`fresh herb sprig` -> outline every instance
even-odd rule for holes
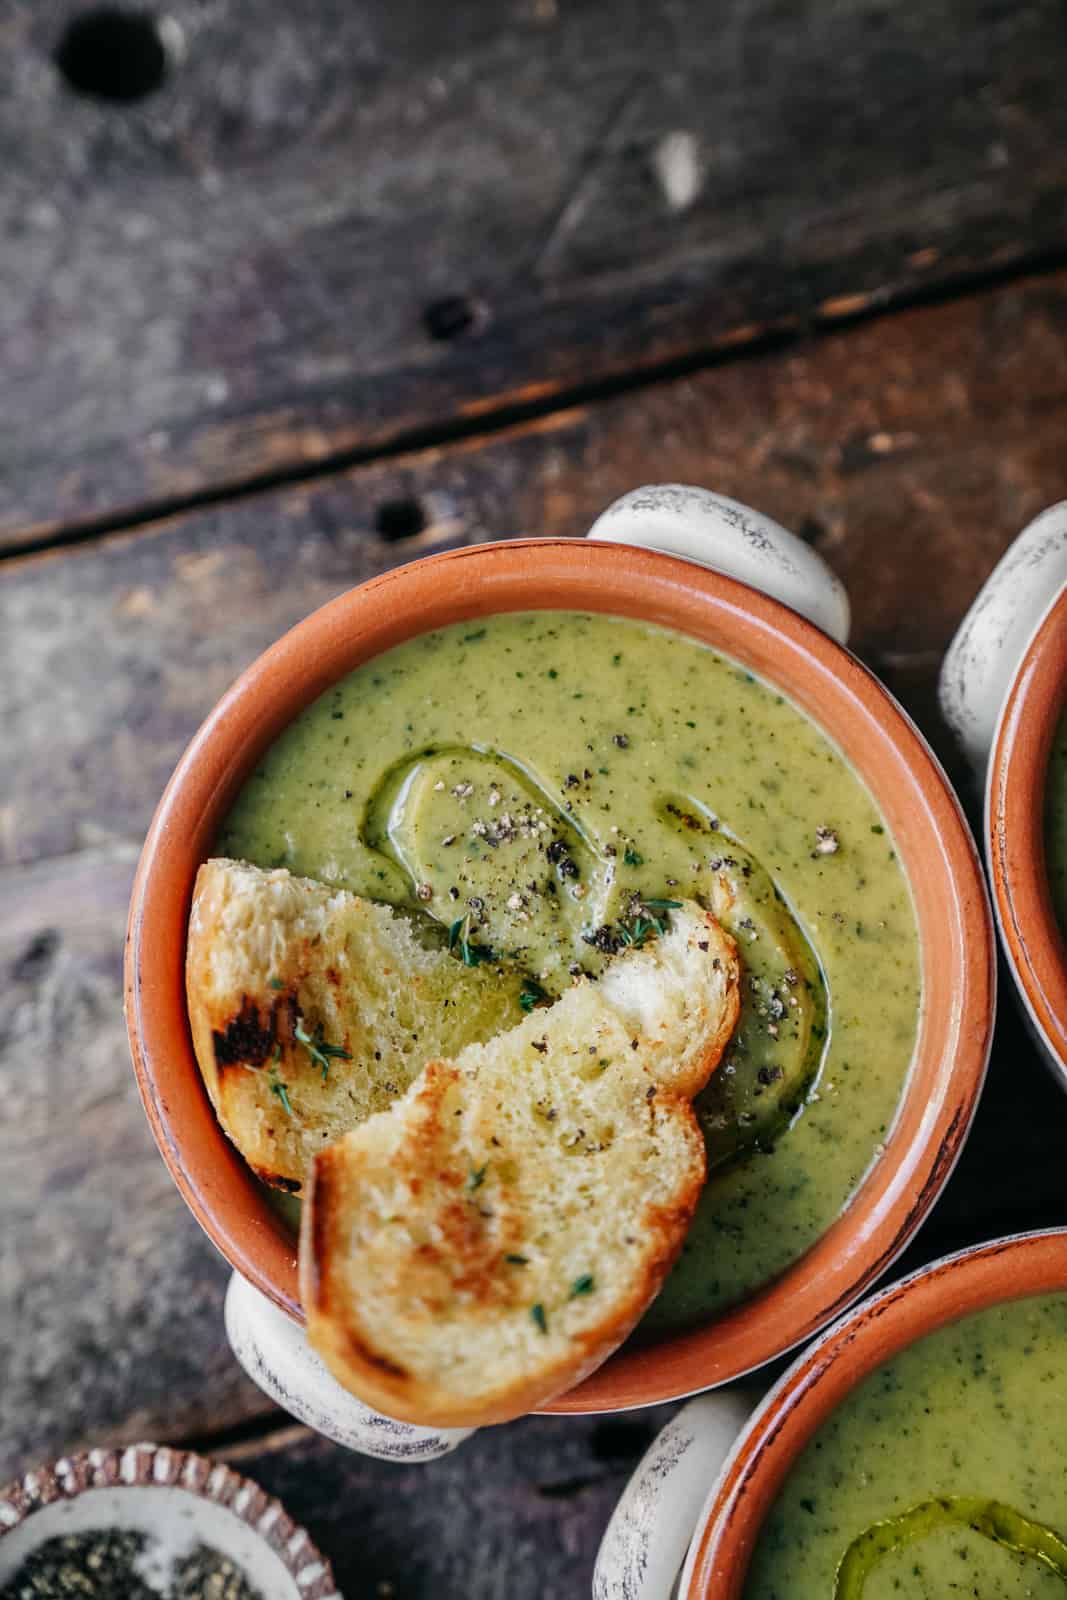
[[[300,1020],[294,1027],[294,1037],[305,1049],[311,1058],[321,1069],[323,1083],[328,1080],[330,1063],[334,1059],[349,1061],[353,1059],[351,1053],[339,1046],[328,1043],[325,1039],[322,1024],[318,1025],[313,1036],[308,1033]]]
[[[294,1115],[286,1084],[279,1078],[272,1075],[269,1086],[271,1093],[277,1096],[288,1116],[292,1117]]]
[[[527,1014],[549,998],[543,989],[538,984],[528,979],[524,981],[519,996],[520,1009]]]
[[[646,919],[637,914],[631,921],[620,920],[617,925],[618,935],[624,947],[641,948],[653,933],[662,934],[663,926],[654,916]]]
[[[279,1099],[288,1116],[292,1117],[294,1113],[288,1094],[287,1084],[278,1076],[278,1067],[282,1059],[282,1045],[277,1043],[270,1063],[269,1084],[270,1092]]]
[[[631,941],[635,947],[640,947],[653,932],[660,938],[666,933],[666,919],[661,913],[681,908],[682,902],[670,899],[639,896],[632,904],[633,913],[631,922],[620,921],[620,931],[625,941],[628,929],[633,933]]]
[[[583,935],[585,941],[607,954],[613,954],[625,948],[641,948],[653,934],[662,938],[666,931],[667,925],[665,913],[681,908],[682,902],[670,899],[647,897],[635,893],[630,899],[627,914],[614,923],[605,925],[591,933]]]
[[[634,899],[631,917],[621,919],[617,925],[620,938],[624,945],[639,948],[654,934],[661,938],[666,933],[666,920],[661,913],[680,908],[682,903],[674,900],[641,896]]]
[[[451,952],[458,946],[461,959],[465,965],[472,968],[494,959],[493,952],[486,946],[472,942],[470,938],[470,911],[452,923],[449,930],[448,948]]]

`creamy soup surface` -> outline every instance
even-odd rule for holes
[[[679,898],[695,896],[709,903],[737,941],[744,965],[744,1005],[733,1043],[698,1105],[712,1173],[683,1254],[645,1322],[657,1330],[705,1319],[746,1296],[797,1259],[828,1228],[882,1148],[910,1065],[920,1009],[919,944],[909,888],[887,827],[866,787],[827,736],[775,688],[698,642],[659,627],[598,615],[540,612],[503,615],[421,636],[373,660],[338,683],[291,725],[248,780],[217,842],[221,852],[316,878],[401,906],[452,943],[457,958],[516,961],[528,975],[531,1003],[547,1003],[581,970],[593,974],[630,941],[653,937]]]
[[[1067,1588],[1067,1293],[1021,1300],[980,1313],[932,1334],[877,1370],[842,1404],[798,1459],[760,1536],[744,1592],[745,1600],[889,1600],[1061,1600]]]

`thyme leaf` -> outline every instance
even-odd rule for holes
[[[270,1082],[270,1092],[277,1096],[286,1112],[291,1118],[294,1113],[288,1094],[287,1085],[280,1079],[272,1074]]]
[[[486,946],[470,942],[470,913],[469,911],[452,923],[449,929],[448,950],[453,951],[458,941],[460,957],[464,965],[473,968],[483,963],[494,959],[493,951]]]
[[[352,1054],[345,1049],[329,1043],[324,1039],[322,1023],[317,1026],[314,1035],[309,1035],[303,1025],[303,1021],[297,1021],[294,1030],[294,1037],[305,1049],[313,1061],[320,1066],[324,1083],[328,1078],[331,1059],[352,1060]]]
[[[537,1006],[548,998],[543,989],[531,980],[525,980],[519,995],[519,1003],[523,1012],[528,1014]]]

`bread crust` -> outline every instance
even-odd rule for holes
[[[309,1340],[344,1387],[375,1409],[394,1419],[432,1427],[475,1427],[509,1421],[551,1401],[589,1376],[623,1343],[653,1301],[680,1252],[706,1179],[706,1157],[702,1135],[690,1103],[681,1096],[670,1096],[678,1115],[686,1120],[693,1137],[693,1162],[671,1207],[651,1206],[637,1223],[655,1248],[626,1298],[614,1303],[609,1314],[574,1340],[572,1350],[520,1380],[466,1400],[443,1388],[430,1386],[374,1346],[351,1315],[344,1288],[331,1264],[347,1208],[358,1200],[337,1172],[339,1150],[335,1145],[316,1161],[305,1198],[300,1253],[302,1297],[308,1321]]]

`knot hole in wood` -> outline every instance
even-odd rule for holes
[[[412,495],[387,500],[378,507],[375,517],[375,530],[385,542],[394,543],[412,538],[424,531],[428,523],[426,511],[422,503]]]
[[[52,59],[69,88],[83,96],[127,105],[141,100],[159,88],[166,78],[168,65],[167,51],[156,19],[143,12],[117,7],[98,7],[73,18],[64,29]]]

